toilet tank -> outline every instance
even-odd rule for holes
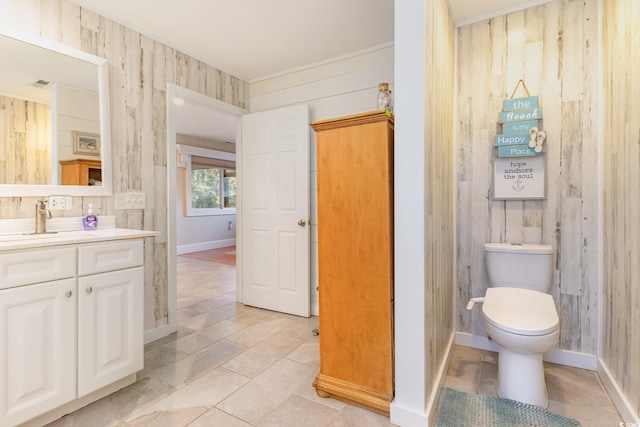
[[[512,287],[528,289],[546,293],[549,293],[552,279],[552,266],[553,248],[549,245],[496,243],[486,243],[484,246],[489,283],[490,287]]]

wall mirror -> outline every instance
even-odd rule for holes
[[[0,32],[0,51],[2,55],[0,62],[0,196],[45,196],[52,195],[93,196],[112,195],[112,187],[108,67],[107,60],[57,43],[29,36]]]

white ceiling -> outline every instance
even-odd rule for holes
[[[70,0],[75,3],[168,45],[246,81],[251,81],[292,69],[394,41],[394,0],[234,0]],[[544,3],[550,0],[449,0],[454,21],[460,25]],[[178,132],[198,136],[211,134],[211,139],[226,141],[234,130],[227,127],[223,136],[218,133],[227,117],[219,117],[211,110],[197,111],[199,106],[187,104],[178,117]]]
[[[214,141],[235,143],[236,135],[236,125],[237,117],[233,115],[195,103],[186,100],[183,105],[175,107],[176,117],[176,133]]]
[[[394,40],[394,0],[235,0],[70,0],[77,4],[151,37],[233,75],[247,81],[390,42]],[[549,0],[449,0],[455,22],[467,21],[471,18],[536,4]]]
[[[235,0],[71,0],[76,3],[138,31],[244,80],[248,80],[393,41],[393,0]]]

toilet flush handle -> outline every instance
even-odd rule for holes
[[[477,303],[481,304],[484,303],[484,297],[478,297],[476,298],[471,298],[468,303],[466,308],[468,309],[466,310],[471,310],[476,302]]]

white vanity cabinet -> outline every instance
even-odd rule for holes
[[[106,390],[116,384],[135,381],[135,373],[143,368],[143,280],[143,239],[128,239],[8,252],[0,252],[0,426],[14,426],[43,414],[55,413],[54,419],[107,394]],[[49,276],[59,280],[46,280]]]
[[[0,303],[1,317],[0,346],[3,350],[0,354],[0,395],[2,412],[0,426],[13,426],[30,418],[34,415],[46,412],[70,401],[76,397],[76,337],[75,333],[76,321],[75,311],[76,303],[76,278],[62,280],[8,289],[0,291]]]
[[[99,243],[78,247],[78,341],[78,397],[83,396],[143,368],[143,284],[144,279],[143,262],[143,247],[142,240],[134,241]]]

